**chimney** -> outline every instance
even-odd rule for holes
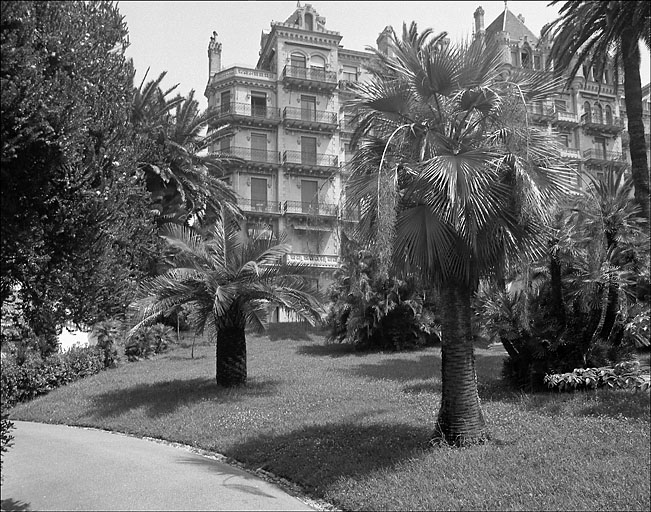
[[[385,55],[389,55],[390,41],[392,30],[391,26],[386,26],[384,30],[380,33],[376,41],[377,46],[379,51]]]
[[[208,49],[209,69],[209,79],[221,70],[221,56],[222,44],[217,41],[217,32],[214,31],[211,37]]]
[[[483,7],[479,6],[474,13],[475,27],[475,34],[479,36],[480,35],[484,34],[485,31],[484,26],[484,12]]]

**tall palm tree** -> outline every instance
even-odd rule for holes
[[[542,72],[514,73],[508,78],[502,75],[499,48],[482,40],[453,46],[440,37],[414,38],[412,27],[400,41],[394,33],[392,39],[394,57],[375,52],[378,59],[370,80],[357,86],[357,98],[352,101],[357,129],[354,138],[363,141],[351,164],[349,203],[362,205],[358,236],[380,254],[386,249],[378,246],[378,242],[389,243],[393,273],[416,273],[428,279],[440,289],[442,327],[442,400],[433,437],[459,446],[486,439],[488,432],[479,401],[475,368],[470,301],[481,277],[497,274],[508,256],[514,258],[523,250],[534,251],[548,216],[547,207],[562,195],[554,143],[547,134],[528,127],[523,100],[538,100],[552,93],[557,84]],[[519,99],[523,124],[507,113],[513,98]],[[380,231],[390,225],[389,236]],[[390,223],[382,217],[394,216]]]
[[[169,268],[165,273],[141,283],[140,298],[133,304],[141,320],[130,330],[130,335],[145,325],[183,304],[192,306],[190,320],[199,335],[206,330],[216,345],[216,379],[218,384],[225,386],[245,385],[247,377],[247,365],[245,327],[250,326],[262,330],[268,309],[275,306],[294,312],[312,324],[319,322],[322,312],[318,296],[307,279],[305,267],[283,263],[283,257],[292,248],[285,244],[271,245],[269,241],[253,239],[242,240],[240,232],[219,222],[214,227],[210,237],[206,239],[190,228],[174,224],[164,225],[162,235],[169,244],[172,251],[168,261]]]
[[[233,212],[237,211],[235,192],[220,178],[225,163],[234,158],[209,153],[209,148],[224,134],[224,128],[217,130],[208,130],[211,120],[218,114],[208,111],[200,112],[192,89],[187,97],[178,95],[171,97],[178,84],[166,90],[161,89],[161,82],[166,75],[164,71],[156,79],[145,83],[146,75],[139,88],[134,89],[131,118],[142,148],[139,168],[144,174],[148,188],[160,213],[159,223],[163,224],[173,219],[183,223],[193,216],[216,218],[221,208],[225,208]]]
[[[569,71],[568,85],[572,80],[584,63],[602,70],[610,55],[614,56],[615,63],[616,83],[620,66],[624,69],[624,87],[626,111],[630,141],[629,145],[636,202],[640,205],[644,217],[649,221],[649,163],[647,159],[643,119],[642,88],[640,73],[640,59],[639,42],[643,41],[651,50],[651,6],[645,1],[620,0],[582,1],[565,1],[559,11],[560,17],[543,28],[542,36],[552,35],[553,39],[551,53],[554,69],[559,74]],[[553,0],[549,5],[557,5],[560,0]]]

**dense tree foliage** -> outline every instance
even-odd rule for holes
[[[127,43],[127,28],[116,6],[107,2],[17,2],[2,2],[1,25],[1,76],[2,152],[1,191],[2,225],[1,260],[2,267],[1,292],[3,304],[14,292],[20,297],[24,314],[36,335],[53,338],[56,327],[67,321],[89,323],[122,312],[129,301],[136,282],[146,271],[157,243],[145,188],[137,172],[137,154],[129,124],[133,69],[123,54]]]

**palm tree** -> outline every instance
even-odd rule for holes
[[[139,88],[134,90],[132,101],[132,122],[140,140],[142,152],[139,167],[144,174],[148,188],[160,213],[159,225],[173,220],[183,223],[193,216],[215,220],[222,208],[237,212],[235,192],[221,178],[224,163],[236,159],[222,155],[217,156],[209,152],[210,147],[224,134],[225,127],[204,134],[217,112],[199,112],[198,103],[194,98],[194,89],[185,98],[179,95],[170,97],[178,84],[166,90],[161,89],[161,82],[166,75],[164,71],[156,79],[145,83],[146,74]]]
[[[423,276],[438,287],[441,301],[442,335],[442,399],[433,439],[460,445],[484,440],[489,435],[479,401],[474,359],[471,300],[481,277],[498,274],[508,257],[515,258],[525,249],[534,252],[548,216],[547,206],[561,196],[556,146],[548,135],[528,127],[524,105],[520,104],[521,123],[507,112],[515,98],[534,101],[552,93],[557,84],[544,73],[514,71],[509,79],[502,75],[499,47],[480,39],[471,44],[451,45],[442,37],[414,38],[415,24],[404,30],[402,41],[392,34],[394,57],[375,52],[379,61],[372,71],[370,80],[357,86],[357,98],[352,101],[357,127],[355,138],[363,141],[351,164],[351,176],[348,185],[350,203],[362,205],[358,237],[380,254],[387,250],[377,244],[389,244],[393,272]]]
[[[243,240],[239,231],[218,222],[207,240],[189,227],[170,224],[162,228],[163,236],[172,250],[168,260],[169,269],[165,273],[141,283],[140,299],[133,304],[141,319],[130,331],[130,336],[143,326],[148,324],[182,304],[189,304],[193,309],[190,320],[199,335],[206,329],[216,345],[216,379],[218,384],[225,386],[245,385],[247,377],[245,327],[250,326],[259,330],[263,329],[267,311],[271,307],[276,306],[295,313],[312,324],[319,322],[321,317],[321,307],[316,293],[306,278],[306,267],[282,263],[283,257],[292,248],[284,243],[272,246],[269,241],[254,239]]]
[[[560,9],[558,19],[543,28],[542,37],[553,36],[551,55],[555,72],[559,74],[569,71],[568,85],[572,81],[581,66],[585,64],[602,70],[608,58],[614,52],[616,84],[620,65],[624,70],[624,86],[626,110],[630,140],[629,148],[631,159],[636,202],[640,205],[644,217],[649,221],[649,164],[647,160],[642,107],[642,87],[640,75],[640,60],[639,41],[644,41],[647,47],[651,49],[651,11],[647,1],[615,0],[589,1],[567,1]],[[554,0],[549,5],[559,4],[559,0]]]

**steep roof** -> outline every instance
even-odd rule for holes
[[[538,38],[527,28],[523,22],[506,8],[486,29],[486,34],[493,34],[500,31],[508,32],[512,40],[517,40],[526,36],[530,42],[534,44],[538,42]]]

